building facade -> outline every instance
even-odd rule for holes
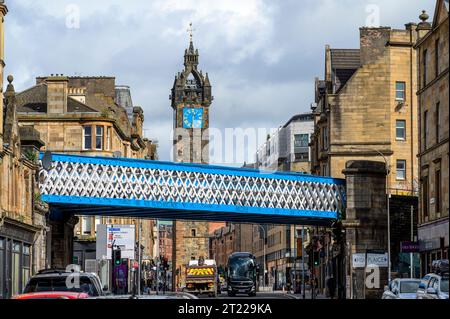
[[[12,76],[7,76],[8,84],[4,94],[3,77],[3,72],[5,64],[4,47],[4,27],[5,17],[8,11],[4,1],[0,1],[0,119],[0,299],[9,298],[14,295],[21,293],[29,277],[48,265],[49,257],[47,248],[49,227],[47,222],[48,206],[40,201],[39,192],[36,177],[38,169],[38,152],[44,144],[37,131],[30,127],[19,127],[17,123],[16,96]]]
[[[255,163],[256,168],[271,170],[291,171],[309,173],[310,171],[310,156],[309,141],[314,130],[314,116],[310,113],[305,114],[298,114],[294,116],[286,123],[271,135],[264,144],[259,147],[256,154]]]
[[[370,28],[360,28],[360,49],[333,49],[326,45],[325,50],[325,74],[323,80],[315,79],[315,102],[312,107],[315,118],[315,130],[311,140],[312,154],[312,174],[323,175],[342,178],[346,162],[350,160],[383,160],[390,169],[387,185],[391,192],[404,195],[417,193],[418,188],[417,151],[417,97],[415,93],[417,89],[417,58],[413,46],[416,40],[416,24],[408,23],[403,31],[388,27]]]
[[[173,140],[173,158],[175,162],[196,163],[208,164],[209,160],[209,138],[208,134],[209,122],[209,111],[213,98],[211,94],[211,86],[207,72],[204,76],[202,71],[198,69],[199,59],[198,49],[194,48],[191,34],[189,49],[185,49],[184,60],[184,69],[176,75],[171,93],[171,106],[173,110],[173,127],[174,131]],[[186,268],[190,260],[209,256],[209,222],[181,221],[176,220],[173,225],[173,257],[172,269],[173,287],[177,290],[185,286]]]
[[[33,127],[39,132],[42,139],[46,144],[43,150],[48,150],[55,153],[64,153],[94,156],[141,158],[155,158],[153,142],[144,138],[142,132],[144,117],[142,108],[134,106],[131,115],[128,109],[120,105],[116,99],[117,91],[114,77],[69,77],[57,74],[45,77],[38,77],[34,86],[22,92],[18,93],[16,98],[19,123],[21,127]],[[65,267],[69,264],[78,263],[83,270],[88,255],[85,250],[92,250],[98,224],[129,224],[142,225],[141,243],[144,247],[143,255],[151,256],[156,236],[153,230],[153,221],[148,219],[81,216],[52,216],[54,228],[52,232],[52,251],[51,266]],[[77,253],[73,256],[73,237],[77,243]]]
[[[159,221],[158,225],[159,229],[159,251],[158,255],[165,258],[166,259],[171,263],[173,259],[172,255],[173,249],[172,240],[173,242],[173,227],[172,222],[167,222]]]
[[[419,143],[420,199],[419,221],[418,234],[421,253],[421,273],[425,274],[430,271],[430,266],[433,260],[442,259],[448,259],[449,238],[449,111],[449,1],[437,0],[432,24],[427,22],[428,16],[424,11],[420,17],[421,21],[417,29],[418,39],[416,46],[418,57],[418,76],[419,126],[420,132]]]
[[[310,160],[311,154],[309,143],[311,137],[314,131],[314,118],[312,113],[300,114],[294,116],[268,138],[266,142],[258,150],[256,156],[256,167],[261,169],[283,171],[290,171],[310,173]],[[284,288],[291,283],[291,275],[297,256],[297,242],[296,235],[301,229],[292,225],[255,225],[252,229],[253,238],[257,239],[253,241],[253,251],[262,269],[265,261],[266,265],[266,271],[265,280],[262,284],[279,290]]]

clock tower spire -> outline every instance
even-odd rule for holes
[[[184,53],[184,69],[176,74],[170,96],[173,113],[173,126],[174,130],[173,139],[173,161],[178,162],[207,164],[209,160],[209,111],[213,98],[211,94],[211,86],[208,74],[204,75],[202,71],[198,69],[199,61],[199,54],[193,43],[193,30],[191,22],[189,30],[189,46]],[[191,259],[209,258],[209,223],[204,221],[173,221],[172,259],[173,287],[185,286],[186,267]]]
[[[198,49],[195,49],[193,42],[193,30],[191,22],[189,30],[190,43],[184,54],[184,69],[176,74],[170,98],[173,111],[174,125],[174,151],[173,158],[177,162],[209,163],[209,139],[208,135],[209,119],[209,108],[213,100],[210,81],[208,75],[198,70],[199,58]]]

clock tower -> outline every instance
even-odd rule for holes
[[[209,137],[208,133],[209,123],[209,108],[213,99],[211,92],[211,85],[207,74],[198,69],[199,59],[198,49],[194,48],[192,37],[192,23],[189,30],[190,36],[190,43],[184,54],[184,69],[176,74],[170,98],[173,115],[173,158],[175,162],[209,164]],[[209,258],[209,223],[202,221],[177,221],[173,222],[172,284],[175,289],[185,286],[186,267],[191,259]]]
[[[173,86],[170,98],[173,111],[174,139],[173,157],[175,162],[200,163],[208,164],[209,160],[209,137],[208,133],[209,121],[209,108],[213,99],[211,92],[211,86],[208,75],[198,70],[199,58],[198,48],[195,50],[192,39],[192,24],[190,30],[190,43],[189,48],[185,50],[184,59],[184,69],[176,75]]]

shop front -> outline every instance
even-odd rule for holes
[[[449,241],[449,235],[448,231],[449,227],[448,218],[438,222],[434,222],[430,224],[419,226],[418,232],[419,238],[419,247],[421,258],[421,274],[422,276],[430,272],[433,260],[448,259]]]
[[[28,225],[23,225],[19,222],[5,218],[1,227],[0,225],[0,299],[6,299],[22,292],[27,282],[31,275],[32,259],[32,247],[37,229]]]

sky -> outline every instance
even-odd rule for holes
[[[435,0],[219,0],[44,0],[5,0],[9,10],[5,20],[5,74],[13,74],[16,91],[21,91],[35,84],[35,77],[58,73],[70,76],[116,76],[116,85],[130,85],[134,105],[145,109],[144,136],[158,140],[160,160],[171,160],[172,111],[169,96],[175,74],[183,69],[183,55],[190,42],[187,29],[192,21],[194,30],[194,44],[200,54],[200,69],[209,73],[214,99],[210,112],[210,126],[220,132],[230,129],[259,130],[258,139],[249,142],[241,149],[239,143],[222,143],[223,151],[215,153],[210,160],[216,164],[240,165],[244,162],[252,162],[257,145],[263,144],[267,132],[284,124],[295,114],[309,112],[314,98],[314,77],[324,77],[324,50],[326,43],[335,48],[359,48],[359,26],[389,26],[403,29],[406,22],[419,22],[418,16],[424,8],[432,19]],[[231,160],[223,154],[237,153]]]

